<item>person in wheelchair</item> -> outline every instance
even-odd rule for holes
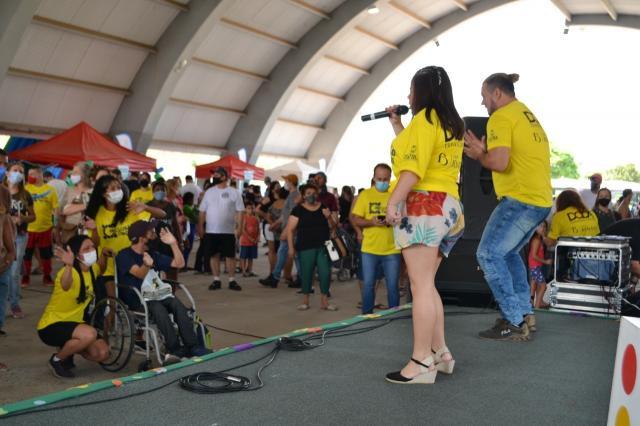
[[[171,285],[160,278],[159,272],[165,272],[175,268],[181,269],[184,265],[184,259],[179,246],[173,234],[165,227],[160,228],[160,240],[171,248],[172,256],[168,256],[149,249],[149,242],[158,238],[155,231],[156,223],[141,220],[132,224],[128,231],[128,236],[132,243],[131,247],[122,250],[116,257],[116,262],[119,285],[133,287],[141,291],[151,317],[164,337],[166,350],[166,362],[189,356],[199,356],[209,353],[209,350],[199,345],[194,329],[194,325],[187,312],[187,308],[173,294]],[[120,286],[120,297],[132,310],[140,309],[140,302],[134,293]],[[168,315],[172,314],[182,340],[182,346],[175,332],[173,324]]]
[[[97,330],[85,322],[85,311],[93,297],[95,280],[105,269],[107,252],[103,251],[99,260],[92,239],[84,235],[76,235],[69,240],[65,249],[56,247],[55,256],[64,263],[64,267],[57,273],[51,297],[37,326],[39,337],[47,345],[60,348],[58,352],[52,355],[49,360],[49,366],[55,376],[62,378],[72,378],[75,374],[70,370],[75,366],[73,362],[73,354],[79,354],[89,361],[104,362],[109,356],[109,349],[105,340],[98,338]]]

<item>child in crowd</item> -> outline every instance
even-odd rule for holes
[[[255,212],[255,205],[251,202],[246,202],[245,207],[245,211],[242,218],[241,226],[240,249],[240,258],[242,266],[243,277],[254,277],[257,275],[252,272],[253,260],[257,258],[259,238],[259,221]]]
[[[529,248],[528,264],[530,273],[531,299],[535,308],[544,308],[548,307],[541,302],[546,289],[546,281],[543,269],[543,265],[552,265],[552,259],[545,259],[545,246],[542,238],[546,235],[546,222],[543,221],[536,230],[530,241]]]

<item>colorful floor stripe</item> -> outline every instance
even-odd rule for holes
[[[65,390],[21,401],[0,406],[0,419],[5,415],[37,408],[54,403],[82,396],[102,390],[112,388],[121,388],[132,382],[147,379],[173,371],[230,354],[244,351],[273,342],[281,337],[297,337],[335,329],[386,316],[395,314],[400,311],[412,308],[410,303],[402,306],[379,312],[375,314],[361,315],[348,319],[320,326],[300,329],[281,335],[220,349],[213,353],[200,357],[187,360],[179,363],[134,374],[129,376],[76,386]]]

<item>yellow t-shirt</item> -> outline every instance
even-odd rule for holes
[[[409,171],[419,176],[419,182],[411,189],[427,191],[445,192],[459,200],[458,180],[461,164],[464,144],[462,139],[453,139],[446,134],[434,109],[431,113],[432,124],[426,120],[426,108],[413,117],[410,123],[394,140],[391,147],[391,160],[394,176],[399,177],[401,171]]]
[[[598,235],[600,232],[597,216],[593,211],[588,210],[581,214],[575,207],[569,207],[554,214],[552,218],[551,227],[547,237],[556,240],[560,237],[585,236],[585,237]]]
[[[377,255],[386,255],[400,253],[395,247],[393,232],[393,227],[383,226],[371,226],[363,229],[363,235],[362,252]],[[374,188],[368,188],[359,194],[352,211],[353,214],[368,220],[372,220],[379,216],[384,216],[386,213],[387,204],[392,191],[380,192]]]
[[[72,270],[72,283],[70,288],[66,291],[62,289],[61,281],[65,269],[64,267],[57,273],[53,290],[49,301],[37,325],[37,330],[41,330],[52,324],[59,322],[70,322],[83,323],[86,306],[91,302],[94,293],[91,275],[89,271],[81,273],[83,274],[87,298],[83,303],[78,303],[76,299],[79,295],[81,284],[80,279],[80,275],[74,267]],[[99,277],[100,269],[97,263],[91,266],[95,278]]]
[[[512,198],[525,204],[541,207],[552,207],[552,196],[550,154],[549,142],[546,133],[534,115],[522,102],[516,100],[497,110],[491,115],[487,124],[487,145],[488,151],[497,147],[505,147],[510,148],[510,159],[506,171],[492,173],[495,190],[498,198],[507,197]]]
[[[153,192],[150,186],[145,190],[140,188],[132,192],[130,196],[130,201],[141,202],[145,204],[153,200],[154,198]]]
[[[149,220],[151,216],[148,212],[141,212],[139,215],[133,212],[129,212],[123,221],[114,225],[113,220],[116,212],[108,210],[103,206],[98,211],[95,219],[96,227],[100,240],[100,248],[109,248],[113,250],[114,256],[118,254],[120,250],[124,249],[131,246],[131,242],[128,237],[128,230],[131,224],[139,220]],[[103,275],[108,276],[112,276],[115,274],[114,259],[112,256],[107,259],[107,265]]]
[[[47,184],[43,184],[42,186],[36,186],[28,183],[25,188],[30,194],[34,202],[35,221],[29,223],[27,228],[28,232],[42,232],[50,230],[53,226],[53,217],[55,212],[58,207],[58,199],[56,191],[53,187]]]

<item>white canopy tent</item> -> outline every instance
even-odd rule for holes
[[[265,171],[265,175],[273,180],[280,180],[284,175],[295,174],[302,181],[311,173],[317,172],[319,168],[310,165],[300,160],[296,160],[271,169]]]

